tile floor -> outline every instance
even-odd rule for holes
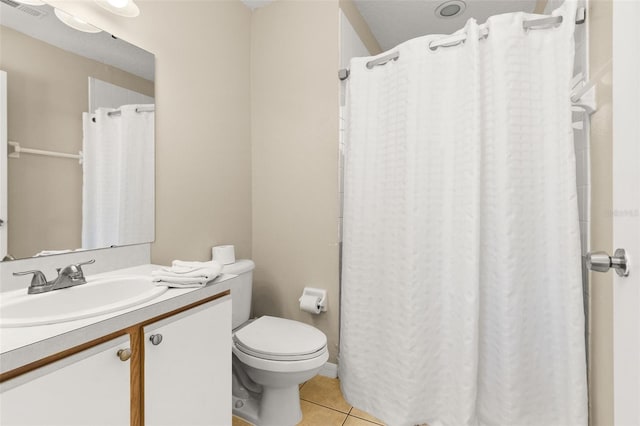
[[[338,379],[333,379],[322,376],[317,376],[302,385],[300,390],[301,406],[303,419],[297,426],[371,426],[384,425],[381,421],[350,405],[345,401],[341,393]],[[233,426],[250,426],[247,422],[237,417],[233,417]]]

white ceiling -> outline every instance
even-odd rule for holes
[[[464,0],[467,6],[463,14],[450,18],[442,18],[435,15],[435,8],[446,0],[353,0],[384,52],[400,43],[413,38],[429,34],[450,34],[463,27],[466,21],[473,17],[480,23],[485,22],[487,18],[493,15],[518,11],[533,12],[536,5],[536,0]]]
[[[491,15],[521,11],[532,13],[536,6],[537,0],[462,0],[467,4],[464,13],[451,18],[444,18],[436,16],[435,12],[436,8],[447,0],[353,0],[360,13],[368,25],[384,52],[403,42],[416,37],[431,34],[450,34],[463,27],[469,18],[473,18],[480,23],[485,22]],[[267,5],[275,0],[242,0],[245,5],[253,10]]]

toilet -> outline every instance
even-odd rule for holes
[[[328,359],[327,340],[324,333],[312,326],[296,321],[269,316],[264,316],[250,321],[250,313],[252,289],[252,274],[255,264],[250,260],[240,260],[232,264],[224,266],[222,273],[239,275],[231,282],[233,338],[232,342],[233,362],[233,414],[257,426],[293,426],[302,420],[299,397],[299,385],[317,374]]]

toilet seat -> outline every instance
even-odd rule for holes
[[[267,360],[280,361],[298,361],[316,358],[326,351],[326,346],[319,350],[311,354],[293,355],[266,354],[258,352],[253,351],[250,349],[245,347],[240,343],[234,342],[237,349],[242,352],[248,355],[259,358]]]
[[[247,367],[275,373],[296,373],[321,367],[328,361],[329,355],[326,346],[323,350],[319,351],[317,356],[313,358],[303,360],[285,361],[281,361],[265,359],[248,354],[239,349],[234,342],[232,349],[233,354]]]
[[[265,359],[280,361],[293,361],[311,359],[321,355],[327,344],[326,336],[316,328],[300,322],[277,317],[263,316],[235,332],[233,338],[236,347],[241,351],[249,355]]]
[[[233,338],[233,352],[242,362],[253,367],[274,371],[296,371],[311,368],[315,365],[321,365],[328,360],[327,342],[324,333],[309,325],[296,321],[276,317],[264,316],[235,331]]]

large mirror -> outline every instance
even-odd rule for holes
[[[2,230],[7,239],[6,259],[31,257],[75,250],[82,250],[151,242],[154,238],[154,88],[155,56],[150,53],[95,28],[93,33],[78,31],[61,22],[62,14],[48,5],[32,6],[3,0],[0,4],[0,70],[6,72],[6,86],[8,157],[6,170],[0,170],[7,177],[8,189],[1,200],[9,206]]]

